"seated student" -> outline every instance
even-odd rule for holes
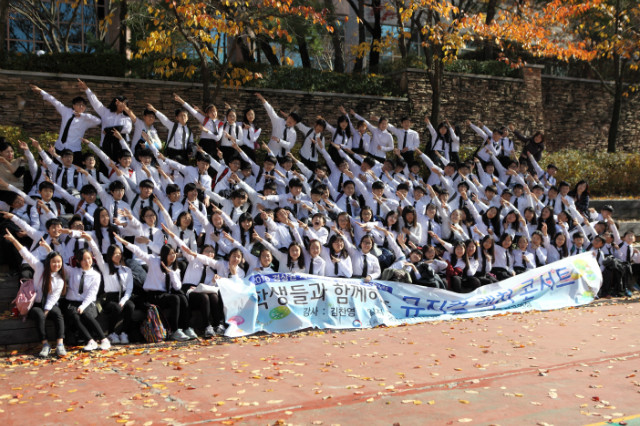
[[[271,152],[277,157],[278,161],[282,161],[291,150],[295,144],[297,136],[295,129],[296,124],[301,121],[301,117],[297,113],[293,112],[289,113],[286,119],[280,118],[274,109],[265,99],[260,93],[255,93],[256,97],[261,101],[271,121],[272,133],[268,146]]]
[[[353,274],[352,262],[345,247],[344,237],[338,234],[334,234],[330,238],[326,246],[323,247],[322,256],[326,263],[324,274],[325,276],[336,277],[351,278]]]
[[[94,144],[84,138],[83,141],[100,159],[106,168],[105,170],[107,182],[111,182],[124,179],[128,182],[129,186],[134,187],[137,185],[137,177],[135,171],[131,168],[132,160],[131,152],[127,149],[121,149],[115,154],[117,158],[116,162],[112,161],[110,157]],[[114,138],[118,141],[123,137],[119,132],[115,131]],[[96,182],[98,182],[96,178],[92,176]]]
[[[207,215],[207,204],[211,205],[208,198],[205,197],[205,201],[200,201],[198,187],[193,183],[187,183],[183,189],[184,195],[182,201],[182,212],[176,220],[176,225],[184,230],[186,226],[193,230],[194,235],[196,236],[201,234],[206,223],[201,223],[194,218],[191,218],[191,222],[185,225],[182,222],[182,213],[189,213],[191,203],[193,206],[203,214]]]
[[[638,279],[640,276],[640,251],[633,247],[636,240],[634,231],[626,231],[623,236],[622,241],[616,253],[616,257],[625,264],[631,267],[630,286],[628,287],[637,287]]]
[[[46,222],[50,219],[61,217],[65,212],[64,208],[59,201],[54,200],[53,196],[55,192],[55,186],[49,181],[44,181],[39,184],[38,189],[41,199],[36,202],[36,205],[30,205],[28,208],[31,219],[31,223],[38,224],[41,231],[44,231]]]
[[[87,96],[91,105],[96,113],[100,116],[102,125],[102,133],[100,147],[105,154],[113,161],[117,161],[119,153],[121,149],[120,144],[112,131],[116,130],[127,138],[132,130],[133,122],[136,118],[132,111],[128,107],[126,97],[121,95],[114,97],[108,107],[104,106],[95,95],[82,80],[78,80],[78,86]]]
[[[62,119],[60,127],[59,135],[55,143],[55,149],[58,154],[62,156],[62,150],[71,150],[73,158],[72,163],[81,167],[82,161],[82,151],[81,140],[87,130],[101,124],[101,120],[93,115],[86,113],[86,100],[81,97],[76,97],[72,99],[72,108],[67,107],[54,97],[35,85],[30,85],[31,89],[36,93],[41,94],[44,100],[52,104],[60,115]]]
[[[183,206],[181,202],[182,197],[180,187],[175,184],[168,184],[165,189],[165,195],[159,189],[154,187],[154,194],[159,200],[167,211],[169,217],[174,223],[178,216],[183,210]]]
[[[59,162],[60,160],[61,165],[51,160],[45,151],[41,150],[38,153],[46,165],[49,171],[53,174],[52,181],[60,186],[64,190],[74,196],[78,196],[80,188],[85,184],[84,180],[74,164],[74,153],[68,149],[63,149],[60,153]],[[73,202],[71,206],[76,205]],[[52,149],[52,154],[55,154]]]
[[[89,239],[91,251],[102,274],[104,285],[104,292],[100,297],[102,309],[108,315],[108,338],[112,344],[128,344],[130,335],[133,329],[133,315],[135,307],[134,303],[135,295],[133,295],[133,273],[124,263],[122,248],[114,244],[110,245],[104,258],[96,243],[91,238],[88,233],[82,236]],[[121,334],[116,333],[116,325],[122,319]]]
[[[272,256],[278,260],[278,272],[293,273],[304,273],[308,271],[304,253],[302,240],[296,228],[292,227],[292,232],[294,236],[294,240],[288,246],[284,252],[278,249],[267,240],[255,233],[254,237],[262,246],[271,251]]]
[[[124,200],[125,190],[125,186],[122,180],[123,178],[123,172],[112,164],[112,168],[118,180],[115,180],[110,183],[108,188],[109,192],[105,191],[103,187],[92,177],[89,174],[85,175],[90,184],[96,189],[102,205],[109,213],[111,218],[116,219],[123,219],[121,212],[124,209],[131,210],[130,205]]]
[[[106,337],[97,319],[98,312],[95,304],[100,286],[101,280],[101,274],[96,270],[92,268],[93,262],[91,251],[81,248],[75,255],[79,267],[70,267],[66,268],[68,283],[63,309],[66,320],[74,324],[86,342],[83,351],[92,351],[96,349],[107,350],[112,346]],[[99,344],[93,339],[93,335],[98,336]],[[91,332],[87,327],[91,328]]]
[[[182,283],[180,277],[180,271],[176,266],[176,251],[170,244],[163,245],[159,255],[149,254],[115,234],[116,240],[126,248],[131,251],[136,258],[145,262],[149,270],[143,286],[145,302],[157,305],[167,319],[169,328],[172,332],[168,339],[179,341],[196,339],[197,335],[189,325],[191,316],[187,297],[182,291]]]
[[[495,275],[498,280],[501,281],[515,276],[514,265],[514,258],[511,246],[512,246],[513,240],[512,236],[507,233],[503,233],[500,238],[494,246],[495,257],[493,261],[493,266],[491,273]]]
[[[534,254],[528,251],[529,244],[529,240],[527,236],[523,235],[516,236],[516,247],[513,251],[514,260],[514,264],[513,268],[516,274],[520,274],[529,270],[536,268]]]
[[[138,157],[141,151],[145,149],[149,149],[149,146],[154,146],[156,150],[160,151],[162,148],[162,142],[154,125],[156,118],[156,116],[154,112],[148,109],[144,109],[142,119],[140,120],[136,120],[129,150],[137,157]]]
[[[419,135],[415,130],[411,129],[411,119],[407,116],[403,116],[400,121],[401,129],[389,124],[388,128],[393,135],[395,135],[397,142],[397,147],[395,151],[396,155],[401,156],[407,164],[413,163],[415,150],[419,148],[420,144]],[[452,159],[449,155],[448,159]],[[459,162],[458,158],[455,162]]]
[[[377,257],[372,252],[374,245],[374,238],[370,235],[365,235],[360,241],[358,248],[357,248],[351,243],[349,238],[344,238],[345,246],[352,262],[353,276],[356,277],[362,278],[364,282],[369,282],[378,279],[381,274],[381,268]]]
[[[325,141],[324,137],[322,134],[327,127],[326,121],[322,119],[318,119],[315,123],[313,127],[309,127],[301,122],[297,123],[296,126],[304,135],[304,140],[300,149],[300,157],[302,162],[308,169],[313,170],[318,166],[318,144],[324,147]]]
[[[16,215],[35,228],[40,228],[39,217],[35,216],[32,219],[31,214],[30,206],[35,206],[38,201],[32,198],[16,187],[6,182],[0,177],[0,190],[8,192],[8,194],[4,197],[4,201],[0,201],[0,209],[7,211]]]
[[[4,238],[10,242],[34,271],[33,279],[35,292],[36,293],[34,303],[29,312],[28,317],[35,321],[39,339],[44,344],[39,354],[40,357],[48,357],[51,350],[47,338],[45,324],[46,318],[54,323],[57,343],[56,348],[56,355],[61,358],[67,355],[63,342],[65,330],[65,325],[62,313],[58,305],[61,296],[65,295],[67,279],[62,259],[59,253],[55,251],[50,252],[42,261],[35,256],[14,237],[10,232],[6,231]]]
[[[210,159],[209,155],[198,152],[195,157],[196,166],[187,166],[168,158],[165,160],[166,164],[180,172],[184,178],[184,182],[187,183],[191,182],[199,184],[206,188],[212,188],[212,180],[208,173],[208,169],[210,165]]]
[[[89,249],[89,242],[81,237],[84,232],[84,226],[82,222],[82,218],[78,215],[73,215],[68,224],[68,229],[72,231],[64,243],[64,249],[61,254],[66,265],[77,266],[78,262],[74,255],[81,249]]]
[[[155,113],[157,117],[169,133],[165,146],[165,155],[169,158],[186,165],[191,155],[191,149],[194,144],[193,134],[187,125],[188,119],[187,109],[181,108],[175,109],[175,122],[171,121],[162,113],[155,109],[153,105],[147,103],[147,109]]]

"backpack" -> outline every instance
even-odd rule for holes
[[[148,343],[156,343],[162,341],[167,338],[167,333],[161,319],[160,314],[156,305],[149,305],[147,312],[147,316],[141,327],[141,332],[143,336]]]
[[[24,322],[29,311],[32,307],[35,301],[36,295],[34,284],[32,279],[24,280],[20,280],[20,287],[17,294],[15,299],[10,303],[15,306],[20,316],[22,316]]]

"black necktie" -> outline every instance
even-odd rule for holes
[[[340,177],[338,183],[337,191],[341,191],[342,189],[343,182],[344,178],[344,173],[341,172]]]
[[[407,144],[407,141],[408,131],[405,130],[404,135],[403,143],[401,147],[399,149],[401,150],[405,148]]]
[[[172,221],[173,219],[173,204],[175,203],[170,203],[169,209],[168,210],[168,214],[171,218]]]
[[[626,261],[629,263],[631,263],[631,247],[632,246],[628,245],[627,250],[627,257]]]
[[[334,275],[337,276],[338,276],[338,263],[340,262],[335,262],[334,265]]]
[[[151,254],[152,252],[150,246],[153,241],[153,231],[151,227],[149,227],[149,231],[148,238],[149,240],[147,250],[148,254]]]
[[[185,150],[186,148],[186,143],[187,131],[186,126],[182,126],[182,150]]]
[[[171,290],[171,281],[169,271],[168,269],[165,269],[165,289],[168,294]]]
[[[310,260],[309,274],[312,275],[314,274],[314,260],[312,257]]]
[[[67,140],[70,127],[75,116],[73,113],[67,122],[64,129],[60,140],[62,144],[66,143]]]
[[[376,216],[379,217],[381,216],[381,204],[380,202],[376,202]]]
[[[312,139],[311,144],[311,159],[315,158],[316,154],[316,146],[315,139],[316,135],[314,133],[314,139]]]
[[[125,291],[124,284],[122,280],[122,278],[120,274],[120,269],[118,268],[116,268],[116,273],[115,273],[119,286],[119,298],[123,297],[122,296],[122,293]]]
[[[283,138],[282,138],[285,142],[287,139],[287,132],[288,128],[286,125],[284,128],[283,134]],[[281,150],[281,157],[283,157],[286,155],[286,151],[284,147],[282,147]]]
[[[68,178],[68,168],[66,167],[65,166],[62,174],[61,187],[65,190],[67,190],[68,186],[68,182],[67,184]]]
[[[184,238],[184,232],[182,229],[180,232],[180,240],[183,240]]]
[[[432,237],[430,233],[432,230],[432,221],[430,220],[428,220],[428,230],[427,228],[428,236],[427,243],[428,245],[432,245]]]
[[[538,255],[537,248],[534,252],[535,261],[536,267],[538,267],[542,266],[542,263]]]
[[[116,218],[118,215],[118,201],[116,200],[114,201],[113,218]]]
[[[514,205],[514,206],[517,210],[518,207],[518,204],[519,198],[515,198]]]
[[[207,265],[203,265],[203,270],[200,278],[199,283],[205,283],[206,279],[207,270],[208,266]]]
[[[363,267],[362,274],[363,278],[366,278],[368,274],[368,267],[367,254],[364,254],[363,257]]]
[[[293,212],[295,217],[297,218],[298,212],[298,205],[299,204],[295,203],[296,199],[295,195],[293,198],[294,201],[293,206]]]
[[[290,236],[292,242],[295,242],[295,240],[293,232],[291,227],[287,226],[287,229]]]
[[[350,196],[347,196],[346,201],[346,210],[347,214],[351,217],[353,217],[352,211],[351,204]]]
[[[86,274],[83,270],[80,280],[79,287],[79,294],[82,295],[84,291],[85,275]]]
[[[509,252],[507,251],[505,251],[506,263],[507,270],[509,269],[510,265]]]

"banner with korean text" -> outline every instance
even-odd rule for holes
[[[445,290],[395,282],[377,281],[366,283],[359,279],[346,279],[286,273],[253,274],[244,279],[223,279],[219,281],[228,327],[226,335],[232,337],[248,335],[260,332],[279,333],[311,328],[328,329],[366,328],[382,325],[395,325],[445,319],[476,317],[511,312],[524,312],[530,310],[550,310],[592,303],[602,283],[602,275],[597,262],[591,253],[583,253],[524,273],[498,283],[484,286],[470,293],[456,293]]]

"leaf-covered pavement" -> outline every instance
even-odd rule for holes
[[[264,424],[479,424],[587,424],[619,419],[633,423],[632,417],[640,413],[640,307],[637,296],[630,300],[598,302],[587,307],[366,330],[327,332],[320,331],[154,346],[130,347],[88,354],[74,351],[65,359],[44,361],[24,354],[0,359],[0,414],[11,424],[37,423],[42,424],[154,424],[206,422]]]

